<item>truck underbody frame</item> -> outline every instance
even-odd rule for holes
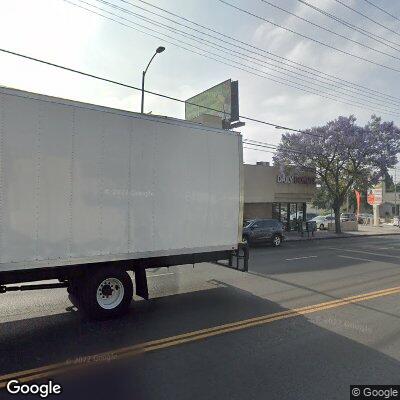
[[[162,267],[168,267],[178,265],[194,264],[213,261],[228,260],[231,258],[232,250],[225,250],[219,251],[186,254],[139,259],[135,259],[71,265],[54,266],[45,268],[38,268],[4,271],[0,272],[0,294],[9,291],[43,289],[55,288],[68,286],[68,281],[77,278],[82,275],[87,274],[99,268],[115,268],[126,271],[135,271],[136,294],[141,297],[148,299],[147,279],[145,270],[149,268]],[[46,280],[53,279],[57,279],[62,283],[6,287],[5,285]]]

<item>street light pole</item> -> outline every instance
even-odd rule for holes
[[[146,68],[142,73],[142,82],[141,101],[141,112],[143,115],[144,111],[144,94],[145,76],[147,71],[151,63],[156,55],[163,52],[165,49],[165,47],[161,46],[157,48],[156,51],[151,58]]]

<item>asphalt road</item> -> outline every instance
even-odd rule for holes
[[[99,322],[85,321],[71,306],[63,289],[33,292],[13,292],[0,295],[0,377],[15,372],[17,377],[24,377],[24,371],[34,369],[26,375],[39,382],[47,382],[50,378],[64,387],[62,395],[49,398],[78,399],[83,398],[118,399],[348,399],[350,384],[400,384],[400,236],[377,237],[286,243],[280,248],[259,246],[251,249],[250,272],[244,273],[211,264],[152,270],[149,278],[151,301],[135,301],[128,315],[118,320]],[[66,361],[77,367],[76,371],[57,370],[53,364]],[[0,399],[28,398],[9,395],[2,389]]]

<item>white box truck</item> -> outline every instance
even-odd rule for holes
[[[134,271],[136,295],[148,299],[146,268],[188,264],[228,259],[241,241],[242,215],[242,142],[240,134],[171,118],[141,114],[0,87],[0,292],[66,287],[73,303],[91,317],[104,318],[118,315],[127,310],[133,296],[133,284],[127,271]],[[17,286],[12,284],[57,279],[57,283],[24,284]]]

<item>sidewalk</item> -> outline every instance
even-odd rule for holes
[[[331,239],[343,238],[356,237],[373,236],[390,235],[400,235],[400,228],[390,225],[384,224],[378,227],[359,225],[358,231],[350,232],[345,232],[338,234],[324,230],[325,231],[319,231],[314,232],[314,236],[307,237],[307,233],[304,233],[303,237],[297,232],[285,232],[285,241],[292,241],[312,240]]]

